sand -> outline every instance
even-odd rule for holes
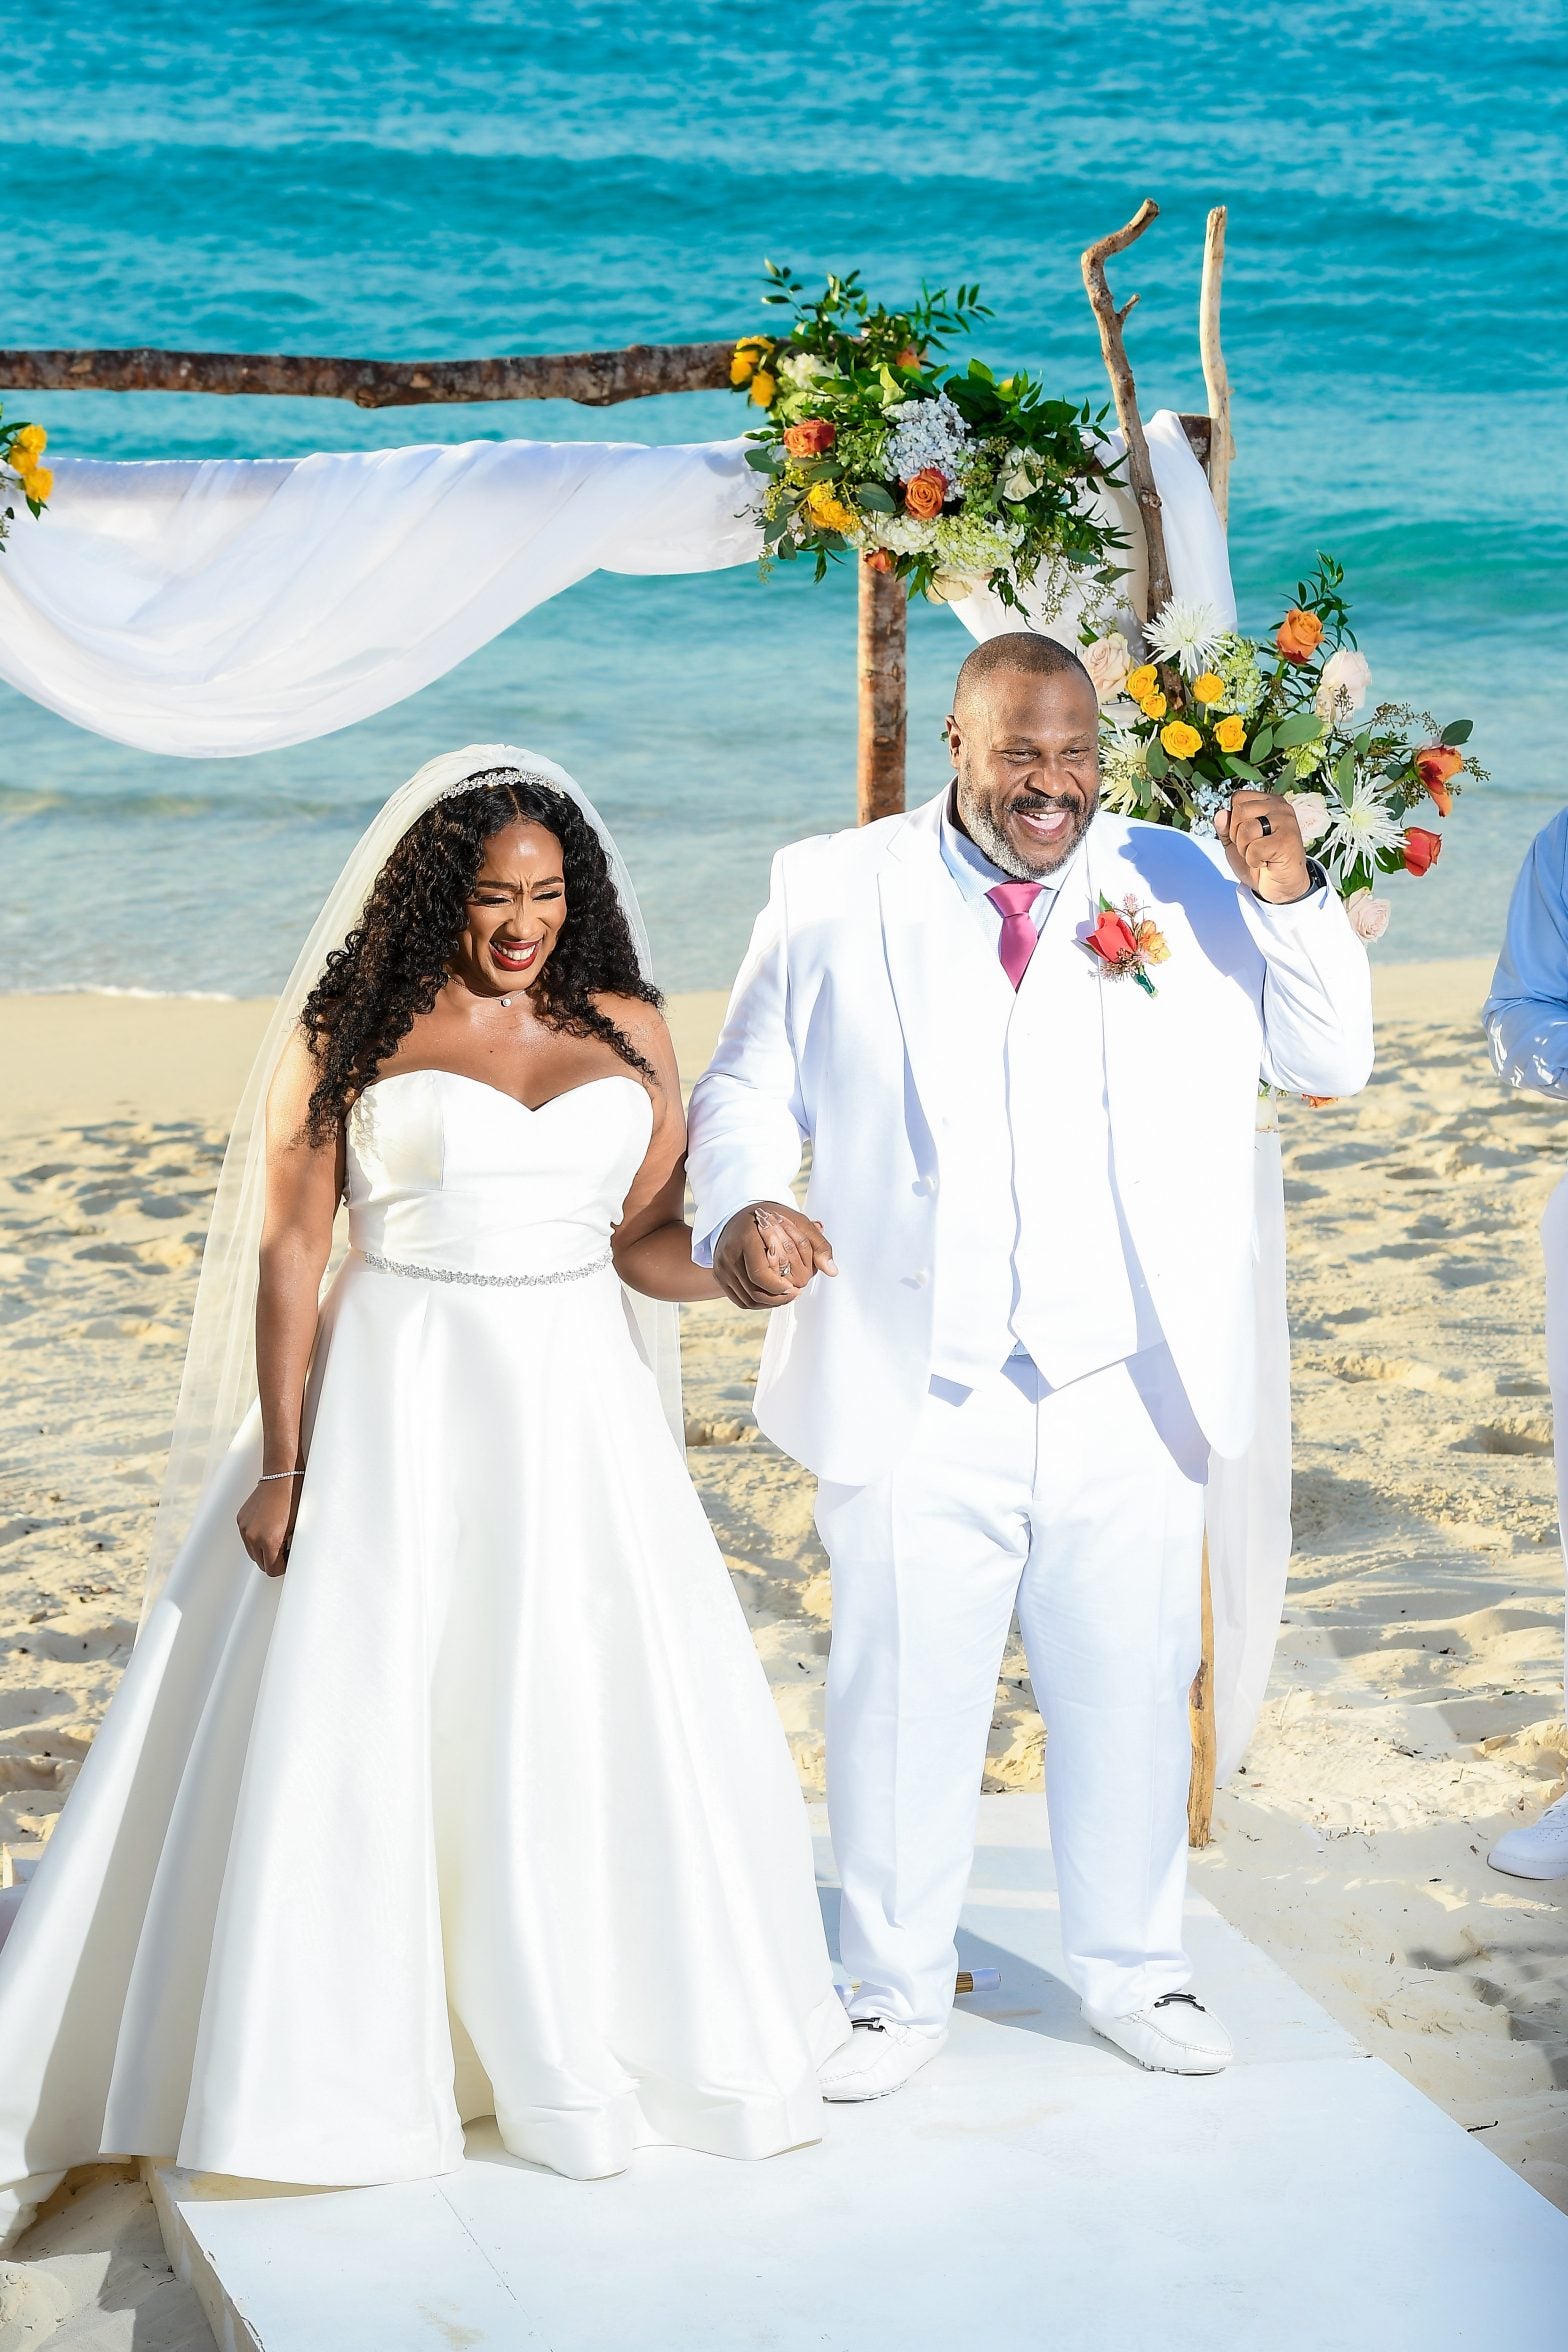
[[[1380,1068],[1356,1102],[1286,1114],[1297,1423],[1297,1551],[1273,1686],[1246,1768],[1218,1802],[1215,1844],[1194,1862],[1196,1885],[1357,2034],[1555,2201],[1568,2209],[1568,1882],[1533,1887],[1486,1869],[1488,1839],[1560,1791],[1568,1758],[1562,1719],[1562,1567],[1555,1522],[1536,1221],[1566,1156],[1557,1107],[1504,1093],[1490,1074],[1475,1024],[1488,969],[1460,962],[1379,971]],[[45,1838],[124,1666],[210,1192],[234,1095],[267,1011],[261,1004],[84,997],[0,999],[0,1313],[5,1365],[0,1533],[0,1838],[22,1856]],[[768,1670],[805,1789],[819,1794],[830,1594],[804,1475],[757,1434],[748,1409],[759,1322],[720,1304],[686,1311],[689,1458]],[[128,2182],[98,2172],[71,2187],[21,2250],[40,2257],[24,2277],[0,2269],[0,2349],[25,2342],[5,2298],[44,2296],[67,2312],[102,2345],[201,2342],[176,2285],[137,2318],[126,2288],[146,2210]],[[1000,1680],[987,1787],[1038,1786],[1044,1745],[1015,1643]],[[706,995],[672,1007],[683,1068],[699,1069],[722,1001]]]

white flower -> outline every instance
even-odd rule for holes
[[[1006,469],[998,484],[1003,498],[1013,501],[1025,501],[1039,488],[1044,477],[1043,461],[1036,452],[1015,448],[1007,452]]]
[[[947,604],[959,602],[988,584],[988,573],[967,573],[943,570],[936,573],[925,590],[927,600],[936,604]]]
[[[1403,841],[1403,831],[1363,771],[1358,771],[1348,806],[1338,797],[1328,803],[1328,823],[1323,840],[1323,862],[1330,872],[1341,876],[1361,861],[1374,863],[1381,852],[1399,850]]]
[[[1146,645],[1153,657],[1177,664],[1183,676],[1192,679],[1208,667],[1223,633],[1220,615],[1206,600],[1172,597],[1144,630]]]
[[[833,365],[816,355],[806,352],[791,352],[782,357],[778,363],[777,374],[790,384],[803,389],[815,382],[834,377],[837,372]]]
[[[1132,666],[1131,652],[1126,637],[1119,631],[1113,631],[1084,648],[1080,657],[1094,684],[1099,702],[1103,706],[1120,695]]]
[[[1369,944],[1381,938],[1387,930],[1392,912],[1391,902],[1374,896],[1370,890],[1363,888],[1352,893],[1344,902],[1347,915],[1358,937]]]
[[[923,471],[933,467],[942,473],[951,489],[958,485],[967,466],[972,446],[969,433],[956,407],[944,392],[931,397],[900,401],[886,410],[891,426],[887,459],[898,480],[906,483]]]
[[[1313,703],[1317,715],[1327,723],[1347,719],[1360,709],[1365,700],[1371,676],[1369,665],[1364,656],[1353,649],[1341,647],[1333,652],[1324,664]]]
[[[1310,848],[1320,840],[1328,829],[1330,813],[1326,796],[1322,792],[1308,791],[1290,795],[1290,805],[1296,815],[1304,846]]]

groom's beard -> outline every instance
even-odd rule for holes
[[[1074,854],[1092,823],[1097,803],[1092,799],[1085,804],[1075,795],[1025,790],[1008,796],[1002,803],[1003,814],[1036,815],[1060,810],[1076,819],[1061,841],[1032,858],[1025,855],[1005,832],[969,782],[960,775],[956,787],[956,803],[965,831],[996,867],[1015,879],[1034,882],[1059,870]]]

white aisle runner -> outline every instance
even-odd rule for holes
[[[1199,1984],[1235,2032],[1239,2061],[1221,2078],[1149,2077],[1085,2030],[1057,1973],[1058,1943],[1042,1798],[983,1799],[980,1848],[961,1938],[964,1963],[1001,1969],[1001,1992],[965,2003],[945,2056],[894,2099],[830,2110],[823,2144],[761,2165],[730,2164],[681,2152],[649,2152],[616,2181],[579,2184],[519,2164],[480,2126],[463,2171],[440,2181],[360,2191],[217,2193],[170,2171],[153,2180],[172,2260],[196,2283],[227,2352],[745,2352],[1383,2352],[1561,2352],[1568,2292],[1568,2220],[1345,2032],[1201,1900],[1189,1904]]]

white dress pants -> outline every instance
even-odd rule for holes
[[[1555,1465],[1561,1539],[1568,1567],[1568,1177],[1563,1178],[1548,1200],[1542,1222],[1546,1302],[1545,1333],[1553,1417]],[[1568,1712],[1568,1617],[1565,1620],[1564,1701]]]
[[[1163,1344],[1052,1392],[1023,1357],[971,1390],[934,1380],[909,1447],[889,1474],[866,1486],[819,1485],[816,1521],[832,1565],[833,1627],[827,1683],[827,1774],[831,1835],[843,1889],[841,1960],[859,1986],[851,2012],[940,2027],[953,2001],[956,1927],[971,1868],[984,1761],[1005,1641],[1016,1609],[1047,1738],[1046,1784],[1067,1979],[1088,2007],[1122,2015],[1185,1985],[1191,1973],[1182,1938],[1190,1748],[1188,1690],[1200,1658],[1203,1495],[1209,1451]]]

